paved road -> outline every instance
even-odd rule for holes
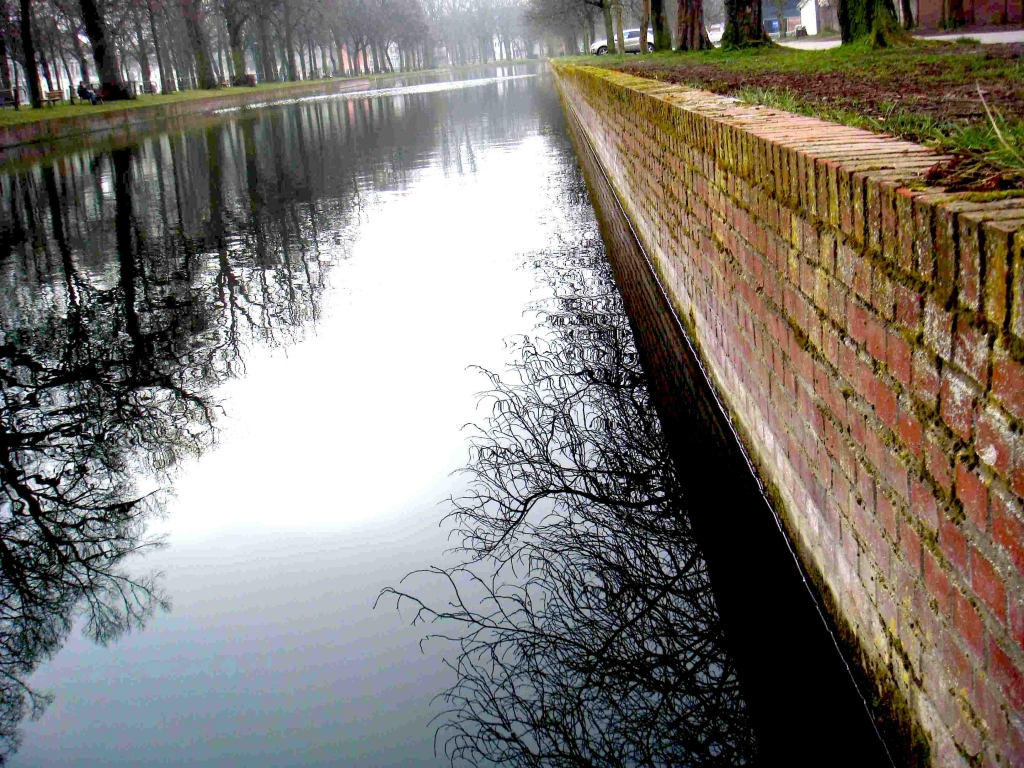
[[[985,44],[1013,43],[1024,42],[1024,29],[1013,29],[1015,30],[992,32],[965,32],[946,34],[919,34],[918,37],[933,40],[953,40],[964,36],[974,38]],[[840,40],[819,41],[812,38],[805,38],[798,40],[776,40],[781,44],[789,47],[810,50],[821,50],[837,47],[841,44]]]

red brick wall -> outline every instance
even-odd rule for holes
[[[775,488],[790,535],[884,696],[913,717],[927,735],[934,765],[1024,764],[1024,294],[1024,197],[987,200],[925,188],[920,177],[938,158],[922,146],[605,70],[557,65],[554,72],[568,109],[578,116],[737,424],[760,470]]]

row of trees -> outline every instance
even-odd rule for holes
[[[725,17],[724,45],[741,46],[766,42],[761,0],[591,0],[0,0],[0,86],[17,94],[22,76],[33,106],[41,106],[44,90],[65,90],[76,82],[98,80],[105,100],[128,98],[127,82],[136,78],[163,91],[244,83],[254,75],[263,82],[411,70],[530,56],[540,41],[562,38],[564,52],[586,50],[601,25],[611,53],[623,49],[623,25],[637,19],[641,28],[653,27],[655,50],[711,48],[706,25]],[[844,42],[897,28],[894,0],[845,0],[838,5]]]
[[[0,79],[5,90],[17,90],[22,72],[33,106],[40,104],[42,84],[54,91],[96,76],[106,100],[128,97],[127,82],[137,77],[163,91],[244,83],[249,74],[264,82],[400,71],[522,57],[534,46],[520,0],[0,0]]]
[[[712,48],[707,29],[709,24],[726,21],[722,44],[733,48],[770,43],[763,27],[765,0],[678,0],[674,3],[663,0],[531,0],[528,17],[536,28],[558,32],[565,41],[565,52],[578,53],[581,39],[585,52],[595,36],[595,26],[602,26],[609,54],[624,50],[623,17],[639,19],[639,28],[653,30],[654,50],[699,50]],[[836,7],[844,44],[870,37],[876,45],[885,45],[900,29],[894,0],[839,0]],[[914,23],[910,0],[900,0],[900,17],[903,27],[909,29]],[[770,0],[781,19],[786,0]]]

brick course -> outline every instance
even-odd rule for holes
[[[934,765],[1012,765],[1024,746],[1024,248],[1024,197],[953,194],[925,187],[923,173],[940,158],[923,146],[594,67],[555,65],[555,76],[566,105],[579,119],[734,420],[747,439],[747,450],[780,496],[781,513],[807,567],[838,612],[835,620],[854,637],[862,659],[886,700],[896,697],[927,735]]]

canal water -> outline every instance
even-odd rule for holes
[[[0,740],[13,765],[676,765],[818,764],[815,735],[845,743],[827,762],[885,758],[863,703],[760,497],[715,492],[753,481],[727,449],[695,370],[658,363],[686,355],[623,227],[605,197],[603,237],[550,74],[538,67],[504,67],[382,84],[376,90],[233,112],[112,149],[72,152],[0,174],[0,527]],[[706,523],[729,513],[751,523],[759,542],[721,547],[722,527]],[[722,461],[714,475],[684,457],[697,446]],[[692,379],[678,399],[652,366]],[[610,260],[606,242],[633,261]],[[765,579],[779,587],[764,605]]]

